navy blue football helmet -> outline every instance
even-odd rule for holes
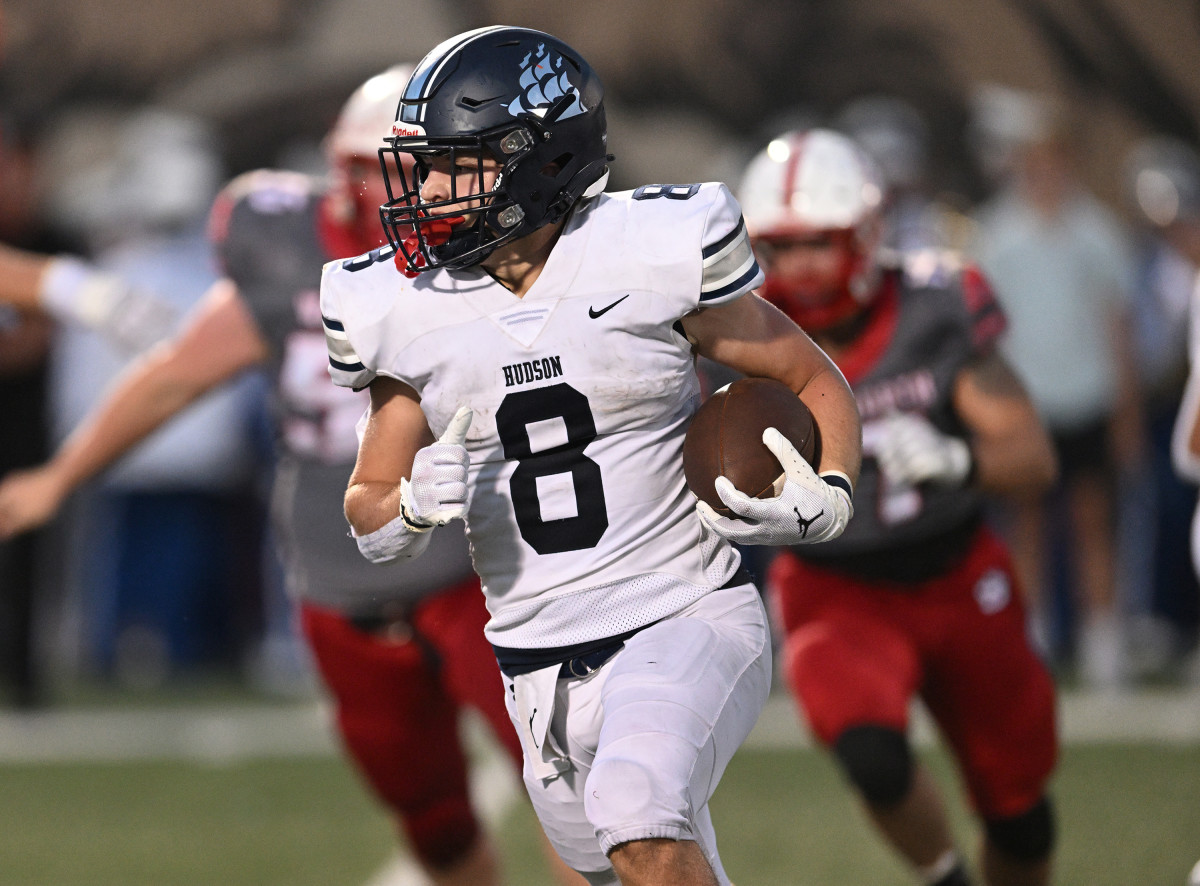
[[[580,198],[601,193],[607,179],[607,134],[602,85],[593,70],[574,49],[549,34],[526,28],[496,26],[465,32],[438,45],[416,67],[402,95],[392,133],[379,153],[388,185],[388,201],[380,210],[388,238],[397,251],[397,264],[409,275],[436,268],[461,268],[479,264],[497,247],[560,220]],[[478,161],[481,181],[483,158],[488,155],[502,166],[492,188],[487,193],[451,194],[449,199],[424,204],[419,195],[431,157],[439,155]],[[407,173],[400,154],[416,158],[414,171]],[[446,218],[465,217],[465,221],[448,224]]]

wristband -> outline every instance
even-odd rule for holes
[[[829,470],[819,474],[820,478],[828,484],[844,491],[850,501],[853,502],[853,487],[849,478],[845,473],[835,470]]]
[[[411,515],[412,507],[405,504],[412,501],[412,486],[408,478],[402,478],[400,482],[400,518],[410,531],[416,533],[427,533],[436,525],[418,519]]]

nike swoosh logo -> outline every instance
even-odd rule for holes
[[[630,296],[630,293],[605,307],[599,310],[589,307],[588,313],[590,318],[594,319],[598,318],[618,305]]]

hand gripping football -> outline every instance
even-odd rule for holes
[[[778,494],[777,484],[783,481],[783,467],[762,442],[763,430],[774,426],[794,445],[803,458],[816,468],[820,456],[819,431],[809,409],[788,386],[776,380],[763,378],[745,378],[732,383],[714,393],[697,411],[686,434],[683,450],[683,464],[687,483],[693,493],[723,516],[735,516],[718,496],[714,484],[718,476],[726,476],[738,490],[755,497],[768,498]]]

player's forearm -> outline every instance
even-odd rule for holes
[[[1056,480],[1058,468],[1056,455],[1050,437],[1042,428],[1035,414],[1031,414],[1028,422],[1016,422],[1005,430],[973,435],[969,441],[973,467],[971,474],[977,487],[985,493],[1012,497],[1024,497],[1038,494],[1049,489]]]
[[[966,429],[972,464],[969,475],[978,488],[987,493],[1013,497],[1035,495],[1048,489],[1057,478],[1058,466],[1053,444],[1036,408],[1014,371],[998,354],[988,354],[961,372],[955,382],[952,404]]]
[[[22,311],[31,312],[42,308],[40,295],[42,278],[53,259],[49,257],[27,252],[0,243],[0,302]]]
[[[360,536],[367,535],[380,529],[400,516],[401,493],[399,484],[381,481],[351,482],[347,489],[344,501],[345,515],[355,534]]]
[[[836,470],[845,474],[856,485],[861,466],[861,421],[854,396],[841,374],[836,369],[822,370],[814,375],[801,391],[801,398],[809,408],[820,431],[821,451],[820,465],[816,466],[821,471]]]
[[[50,464],[66,491],[70,491],[105,469],[204,393],[210,386],[172,372],[166,352],[161,355],[151,353],[117,381],[96,409],[75,429],[59,449]]]

